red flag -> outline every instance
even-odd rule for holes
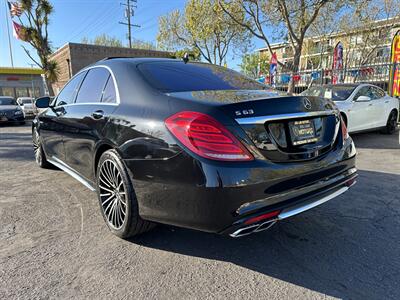
[[[21,31],[23,28],[23,26],[19,24],[14,21],[12,21],[13,23],[13,35],[16,39],[24,41],[26,41],[26,39],[24,35],[23,35]]]
[[[334,49],[334,54],[333,58],[332,71],[333,71],[332,82],[333,84],[337,84],[340,79],[338,75],[340,75],[340,72],[343,68],[343,47],[341,42],[338,42]]]

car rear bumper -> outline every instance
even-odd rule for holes
[[[348,183],[356,177],[354,145],[350,139],[344,147],[337,147],[322,157],[309,161],[276,164],[267,160],[242,163],[221,163],[200,161],[192,158],[184,152],[170,159],[164,160],[146,160],[124,159],[125,164],[131,172],[131,176],[139,204],[139,213],[141,217],[147,220],[217,233],[230,234],[243,226],[243,222],[249,218],[273,210],[281,210],[296,206],[301,203],[320,199],[340,188],[344,187],[348,188]]]
[[[283,220],[312,209],[329,201],[339,196],[344,193],[355,184],[358,176],[355,168],[352,168],[343,173],[328,180],[331,184],[327,185],[320,183],[313,185],[314,191],[300,195],[274,206],[268,207],[264,210],[262,210],[255,214],[250,214],[233,224],[222,232],[223,234],[227,234],[233,237],[239,237],[267,229],[277,222]],[[247,220],[270,213],[275,212],[277,213],[272,216],[250,224],[246,224]]]

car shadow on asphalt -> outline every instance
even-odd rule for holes
[[[400,184],[400,175],[366,171],[360,171],[359,182],[347,193],[317,208],[280,223],[268,231],[236,239],[223,236],[167,226],[159,226],[152,231],[132,239],[131,242],[142,246],[185,255],[227,262],[327,295],[340,298],[387,299],[400,297],[400,244],[397,240],[400,236]]]
[[[400,131],[398,130],[393,134],[384,134],[377,132],[365,132],[361,133],[351,134],[351,136],[355,144],[356,148],[377,149],[400,149],[400,136],[399,138]]]

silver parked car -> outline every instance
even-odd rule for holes
[[[24,113],[25,117],[34,117],[37,113],[36,107],[35,107],[34,103],[34,99],[30,97],[19,97],[17,100],[17,102],[21,107]]]

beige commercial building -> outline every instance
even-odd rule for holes
[[[43,76],[43,71],[40,69],[34,68],[0,67],[0,96],[10,96],[15,98],[22,97],[38,97],[45,94],[46,91]]]
[[[152,50],[112,47],[75,43],[68,43],[53,53],[51,59],[56,61],[58,64],[59,72],[58,81],[53,84],[53,89],[56,95],[67,81],[81,69],[89,65],[107,57],[153,57],[168,58],[173,55],[169,52]]]

